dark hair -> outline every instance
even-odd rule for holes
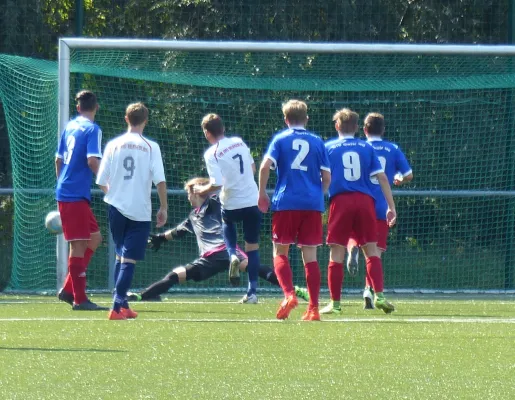
[[[97,100],[96,96],[92,91],[86,90],[82,90],[76,94],[75,99],[79,107],[81,112],[96,111],[97,107]]]
[[[140,125],[148,120],[149,112],[146,106],[143,103],[139,102],[137,103],[133,103],[128,106],[126,110],[126,115],[128,119],[131,126],[136,126]]]
[[[379,113],[370,113],[366,116],[365,121],[365,128],[367,133],[372,135],[383,136],[385,128],[385,123],[384,116]]]
[[[220,116],[214,113],[210,113],[203,117],[201,124],[202,129],[207,131],[216,138],[224,134],[225,128],[222,120]]]

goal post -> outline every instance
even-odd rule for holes
[[[369,111],[383,112],[387,126],[386,137],[399,144],[412,163],[415,176],[413,185],[393,191],[399,206],[399,224],[390,234],[390,247],[385,256],[386,287],[394,289],[448,291],[507,291],[515,288],[513,257],[510,242],[514,236],[513,207],[515,195],[513,180],[515,142],[506,132],[493,131],[491,126],[513,126],[512,92],[515,87],[514,45],[446,45],[208,41],[64,38],[59,40],[59,133],[70,118],[72,88],[75,74],[85,74],[84,84],[98,93],[101,107],[98,117],[106,141],[124,129],[123,108],[131,101],[141,100],[148,103],[152,111],[148,134],[162,144],[174,208],[169,224],[180,222],[189,209],[180,189],[184,180],[191,176],[205,174],[202,164],[202,153],[207,145],[198,127],[203,113],[214,112],[221,114],[230,133],[240,134],[249,143],[256,161],[260,160],[272,133],[282,127],[280,103],[290,97],[300,98],[308,102],[311,129],[327,139],[335,134],[330,119],[336,109],[347,106],[357,110],[362,118]],[[180,265],[196,256],[194,240],[183,246],[148,256],[153,273],[142,272],[137,284],[144,285],[164,274],[175,264]],[[67,270],[67,247],[62,237],[57,244],[58,287]],[[270,227],[267,219],[262,238],[262,263],[271,266]],[[112,264],[112,247],[106,245],[97,257],[98,270]],[[191,289],[215,290],[226,286],[221,277],[204,286],[188,285]],[[296,282],[304,284],[299,255],[292,251]],[[363,268],[358,278],[346,278],[345,287],[357,290],[362,284]],[[327,250],[320,249],[321,270],[326,271]],[[94,195],[94,208],[101,210],[101,196]],[[111,278],[112,272],[100,273],[93,269],[100,276]],[[97,211],[98,220],[105,218],[105,211]],[[483,142],[488,143],[489,152],[482,150]]]

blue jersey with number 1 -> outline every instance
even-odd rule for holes
[[[399,173],[404,177],[410,174],[412,170],[404,154],[401,150],[398,145],[378,138],[369,138],[368,141],[374,149],[382,166],[390,184],[392,186],[396,174]],[[378,220],[386,220],[386,214],[388,207],[386,200],[377,179],[371,178],[373,194],[375,199],[376,215]]]
[[[357,139],[352,136],[345,136],[326,142],[326,146],[329,156],[331,171],[331,183],[329,189],[329,198],[341,193],[361,192],[373,197],[372,188],[370,177],[384,171],[371,145],[363,140]]]
[[[96,157],[101,158],[101,142],[102,132],[96,124],[84,117],[78,116],[67,124],[66,128],[61,137],[57,151],[56,157],[62,159],[62,166],[60,174],[57,181],[56,194],[57,201],[71,202],[83,200],[91,201],[91,197],[90,188],[92,180],[93,174],[87,163],[88,157]]]
[[[273,162],[272,168],[277,170],[277,182],[274,194],[272,198],[272,211],[297,210],[303,210],[324,211],[324,197],[321,179],[321,170],[330,171],[328,155],[321,138],[303,128],[289,128],[273,136],[265,157]]]

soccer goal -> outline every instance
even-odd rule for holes
[[[29,194],[21,191],[15,195],[16,213],[15,249],[11,288],[36,290],[56,287],[54,239],[43,232],[42,221],[45,214],[55,207],[51,192],[55,179],[52,167],[57,135],[74,112],[73,94],[83,87],[96,92],[101,108],[96,118],[103,131],[103,143],[126,129],[123,117],[127,103],[142,100],[151,111],[147,134],[161,144],[169,187],[170,227],[186,218],[190,208],[181,186],[187,178],[206,175],[202,155],[207,145],[199,124],[204,113],[216,112],[224,119],[228,133],[243,136],[258,164],[273,133],[284,126],[280,104],[291,97],[305,100],[309,107],[309,128],[327,139],[334,137],[333,111],[347,106],[359,112],[361,119],[372,110],[384,114],[386,122],[385,138],[398,143],[409,159],[415,176],[411,184],[394,190],[399,217],[397,226],[391,231],[384,259],[386,288],[392,290],[451,292],[503,292],[515,290],[515,260],[513,246],[515,227],[515,143],[514,132],[515,47],[503,46],[321,43],[224,42],[65,38],[59,41],[58,95],[55,65],[11,58],[0,64],[4,71],[16,64],[23,75],[10,74],[2,84],[16,174],[20,190],[37,181],[45,194]],[[173,266],[184,265],[198,255],[194,235],[175,243],[168,243],[158,252],[148,252],[146,261],[138,266],[133,286],[142,287],[166,274]],[[106,290],[111,284],[112,247],[109,240],[106,211],[99,191],[95,191],[92,204],[105,239],[88,272],[89,289]],[[270,214],[265,216],[261,244],[261,260],[264,265],[272,265]],[[182,286],[183,290],[230,290],[225,274],[203,283]],[[66,247],[61,238],[57,247],[58,284],[66,270]],[[295,283],[304,285],[302,262],[298,251],[291,251]],[[364,284],[363,260],[357,277],[345,276],[345,289],[358,290]],[[325,287],[328,248],[318,250]],[[22,162],[24,157],[46,158],[34,165]],[[59,130],[50,123],[59,105]],[[24,131],[34,134],[14,138]],[[11,95],[21,101],[9,103]],[[23,100],[26,93],[32,101]]]

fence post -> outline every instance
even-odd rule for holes
[[[511,289],[513,285],[514,246],[515,230],[515,200],[510,197],[507,201],[507,216],[506,239],[506,250],[504,274],[504,289]],[[509,127],[507,131],[507,144],[506,148],[507,156],[507,160],[509,164],[509,180],[507,190],[515,190],[515,141],[513,137],[515,130],[515,117],[512,113],[515,111],[513,97],[515,90],[511,89],[507,96],[508,111],[510,116]],[[513,44],[515,39],[515,0],[510,0],[507,25],[508,29],[508,44]],[[510,64],[513,64],[513,59],[510,59]],[[515,65],[511,65],[512,70]]]

